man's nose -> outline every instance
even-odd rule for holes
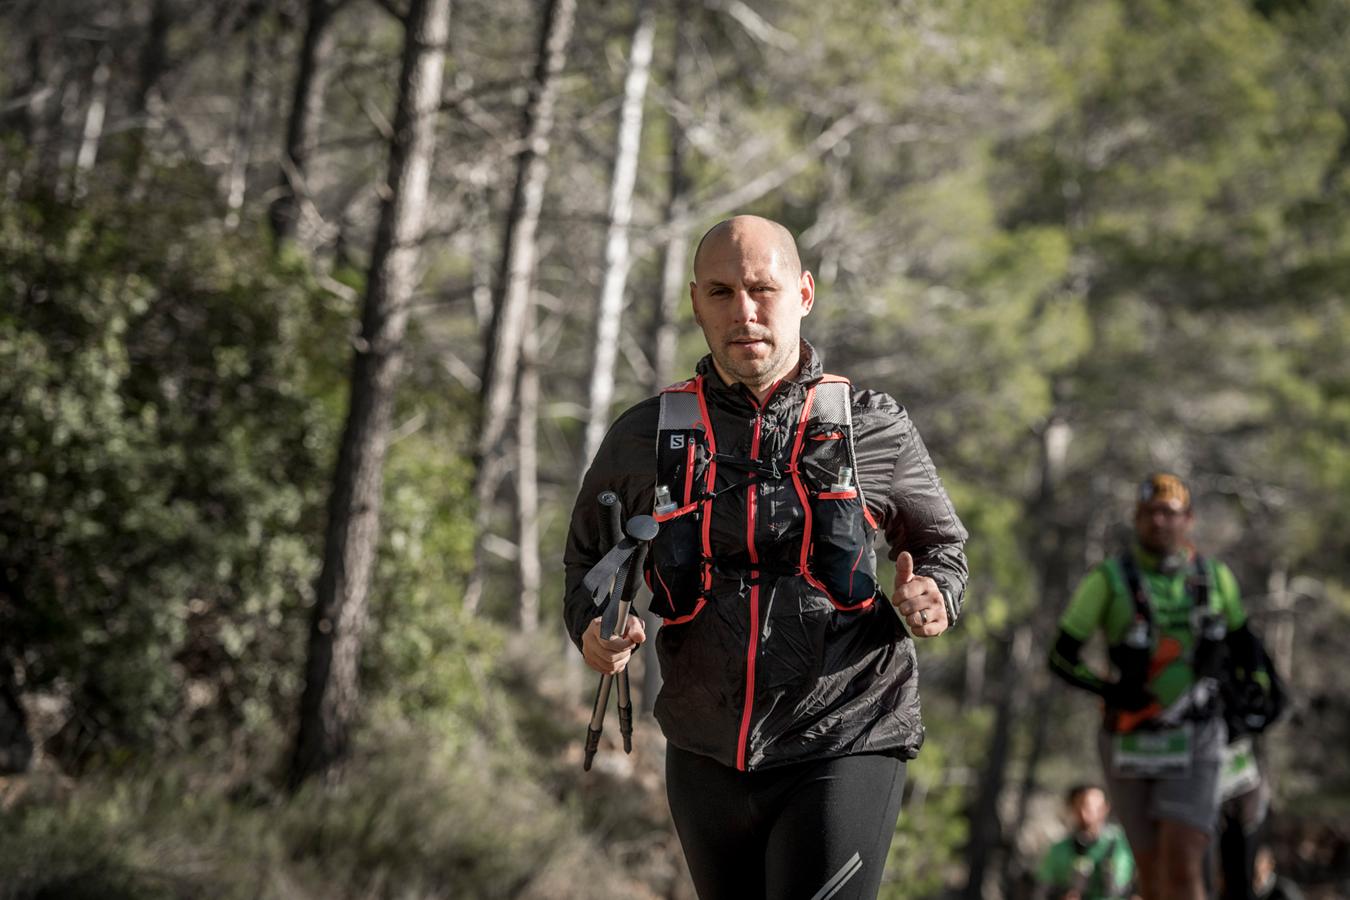
[[[758,313],[758,307],[754,299],[748,290],[740,290],[736,292],[733,304],[733,312],[735,323],[757,321]]]

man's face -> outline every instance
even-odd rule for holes
[[[1103,792],[1099,789],[1092,788],[1079,793],[1070,806],[1072,824],[1075,831],[1095,838],[1099,833],[1109,813],[1109,806]]]
[[[791,373],[799,361],[800,321],[810,311],[814,297],[814,285],[810,272],[799,272],[786,256],[774,234],[764,229],[748,227],[709,236],[699,254],[690,288],[694,315],[702,330],[720,374],[729,382],[742,382],[753,389],[761,389]]]
[[[1193,512],[1175,499],[1165,500],[1154,500],[1137,505],[1135,521],[1136,534],[1141,546],[1150,551],[1164,556],[1175,553],[1186,544],[1193,522]]]

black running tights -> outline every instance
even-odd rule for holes
[[[768,900],[862,900],[876,897],[899,813],[905,770],[904,761],[887,755],[867,754],[811,761],[746,773],[725,766],[707,757],[668,745],[666,765],[669,805],[700,900]]]

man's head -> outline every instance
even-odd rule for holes
[[[718,372],[729,383],[742,382],[759,396],[776,381],[791,374],[800,360],[800,320],[808,314],[814,301],[814,282],[810,273],[803,271],[793,236],[781,224],[755,216],[737,216],[717,224],[704,235],[694,256],[694,280],[689,284],[694,316],[703,331]]]
[[[1079,784],[1070,789],[1066,795],[1066,805],[1075,834],[1095,840],[1105,823],[1110,811],[1109,805],[1104,792],[1099,786],[1092,784]]]
[[[1189,491],[1177,476],[1165,473],[1156,473],[1149,476],[1139,487],[1135,517],[1136,536],[1141,546],[1148,551],[1164,556],[1175,554],[1187,545],[1194,519]]]

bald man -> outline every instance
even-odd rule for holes
[[[662,525],[647,560],[652,610],[663,619],[655,641],[664,682],[654,712],[667,739],[667,790],[673,819],[700,898],[875,898],[898,815],[906,763],[922,745],[914,641],[945,633],[958,616],[967,576],[963,529],[911,419],[894,399],[825,373],[817,351],[801,337],[802,320],[814,309],[815,287],[786,228],[767,219],[740,215],[712,227],[697,247],[690,291],[693,313],[710,349],[692,377],[631,408],[614,421],[584,481],[572,517],[565,554],[567,577],[564,617],[571,636],[592,670],[616,674],[647,635],[635,616],[624,635],[606,641],[583,578],[606,550],[596,497],[614,490],[629,512],[651,512]],[[890,597],[877,584],[872,540],[883,532],[898,570]]]

